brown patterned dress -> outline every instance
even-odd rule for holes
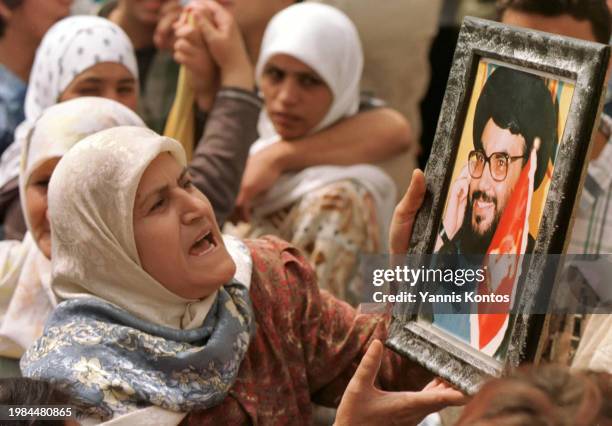
[[[255,313],[257,328],[239,372],[237,380],[223,403],[209,410],[190,413],[181,425],[279,425],[312,423],[311,401],[327,406],[336,406],[357,365],[372,339],[386,339],[387,318],[379,315],[358,314],[351,306],[318,288],[315,275],[306,258],[288,243],[273,237],[246,242],[253,256],[253,277],[250,291]],[[390,390],[418,390],[431,378],[430,373],[386,349],[379,376],[379,387]]]
[[[302,250],[316,273],[320,288],[330,291],[335,296],[355,306],[359,305],[364,294],[358,264],[360,254],[372,254],[381,251],[380,227],[373,198],[365,187],[352,180],[342,180],[325,186],[304,196],[296,202],[285,208],[261,218],[253,218],[251,223],[236,228],[229,226],[224,231],[240,238],[259,238],[265,235],[274,235],[289,242]]]

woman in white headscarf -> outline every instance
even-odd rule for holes
[[[46,195],[47,185],[54,168],[61,157],[82,138],[101,130],[121,125],[145,126],[142,120],[131,110],[113,101],[101,98],[84,97],[50,107],[34,125],[30,134],[25,141],[24,168],[20,178],[21,204],[29,230],[23,241],[0,241],[0,356],[19,358],[33,341],[41,335],[45,321],[57,302],[50,289],[51,279],[50,242]]]
[[[106,19],[92,16],[75,16],[66,18],[53,25],[45,35],[37,51],[30,76],[25,101],[25,119],[16,129],[15,140],[3,154],[0,163],[0,185],[4,198],[12,194],[16,195],[17,180],[20,158],[24,142],[36,121],[46,108],[60,102],[83,96],[98,96],[113,99],[136,111],[138,103],[138,70],[134,51],[130,40],[121,28]],[[11,200],[4,208],[8,210],[6,220],[5,238],[17,239],[24,231],[22,217],[17,200]],[[85,116],[90,111],[81,111]]]
[[[86,16],[75,16],[63,20],[54,25],[45,36],[37,52],[26,97],[26,119],[17,130],[17,139],[3,157],[0,167],[0,211],[5,210],[8,217],[4,218],[5,238],[21,239],[26,230],[19,207],[17,187],[17,176],[19,169],[19,156],[23,143],[34,122],[46,108],[59,102],[83,96],[97,96],[115,100],[135,111],[138,105],[138,75],[136,61],[130,40],[120,27],[103,18]],[[220,69],[221,82],[225,85],[219,90],[208,114],[206,127],[189,166],[194,173],[194,183],[211,199],[218,220],[222,223],[232,211],[250,145],[256,138],[256,122],[262,103],[252,91],[254,84],[252,75],[226,83],[227,66],[221,64]],[[236,37],[217,37],[216,46],[222,51],[228,51],[236,42]],[[83,109],[82,113],[85,117],[90,112]],[[190,53],[194,55],[199,51],[192,49]]]
[[[138,417],[153,406],[166,412],[190,413],[184,424],[311,424],[311,399],[327,405],[336,404],[368,342],[387,333],[383,316],[359,315],[347,304],[318,289],[314,272],[297,249],[274,237],[243,242],[222,238],[208,199],[191,184],[182,147],[177,142],[141,128],[121,127],[96,133],[82,141],[62,158],[49,184],[49,209],[53,243],[53,291],[61,302],[48,320],[43,336],[28,349],[20,364],[25,375],[50,381],[69,390],[80,410],[104,420]],[[423,371],[387,352],[378,378],[380,387],[413,387],[423,383]]]
[[[317,166],[281,176],[268,192],[254,201],[250,226],[233,231],[242,236],[254,237],[272,233],[293,243],[307,253],[316,270],[320,285],[338,296],[355,304],[359,303],[361,292],[357,285],[357,257],[359,253],[376,253],[385,247],[385,238],[396,197],[395,186],[389,177],[379,168],[369,165],[346,166]],[[349,19],[340,11],[329,6],[313,3],[304,3],[287,7],[272,18],[265,32],[256,69],[256,77],[264,98],[265,110],[261,115],[259,126],[260,138],[251,149],[251,154],[281,140],[290,141],[319,131],[357,112],[359,104],[359,83],[363,66],[363,57],[357,30]]]

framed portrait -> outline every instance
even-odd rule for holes
[[[425,171],[427,194],[415,221],[409,256],[424,256],[420,265],[440,271],[440,259],[452,259],[475,274],[483,273],[471,292],[482,297],[469,300],[444,299],[451,301],[434,308],[422,298],[418,306],[397,303],[386,345],[414,360],[468,393],[474,393],[485,378],[502,376],[507,369],[534,358],[545,316],[526,313],[533,299],[546,300],[555,289],[543,284],[545,275],[556,273],[546,268],[544,254],[563,254],[571,225],[575,203],[580,193],[592,139],[601,108],[609,56],[609,46],[539,32],[468,17],[462,25],[431,155]],[[499,298],[502,308],[487,310],[489,300],[484,295]]]

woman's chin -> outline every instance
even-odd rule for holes
[[[236,265],[232,257],[226,251],[227,255],[221,265],[218,266],[218,270],[220,275],[219,282],[223,282],[220,286],[230,282],[235,275],[236,271]]]
[[[296,140],[306,136],[307,132],[302,129],[291,126],[287,126],[275,125],[275,129],[278,134],[283,140],[288,141]]]
[[[231,281],[235,275],[236,271],[236,266],[232,258],[223,246],[222,250],[226,252],[226,256],[220,256],[219,260],[215,265],[213,270],[209,270],[207,274],[204,273],[206,280],[200,284],[203,291],[195,298],[202,299],[207,297]]]

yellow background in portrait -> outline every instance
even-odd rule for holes
[[[486,80],[497,66],[504,66],[492,61],[482,59],[479,63],[465,121],[461,136],[460,145],[452,175],[451,184],[455,181],[462,169],[466,165],[469,152],[474,149],[472,131],[476,104]],[[574,84],[529,70],[517,68],[545,78],[549,89],[558,106],[558,145],[561,142],[574,90]],[[546,176],[534,193],[529,217],[530,225],[530,235],[537,240],[537,233],[553,172],[553,166],[549,161],[548,170]],[[445,209],[448,198],[445,202]]]

